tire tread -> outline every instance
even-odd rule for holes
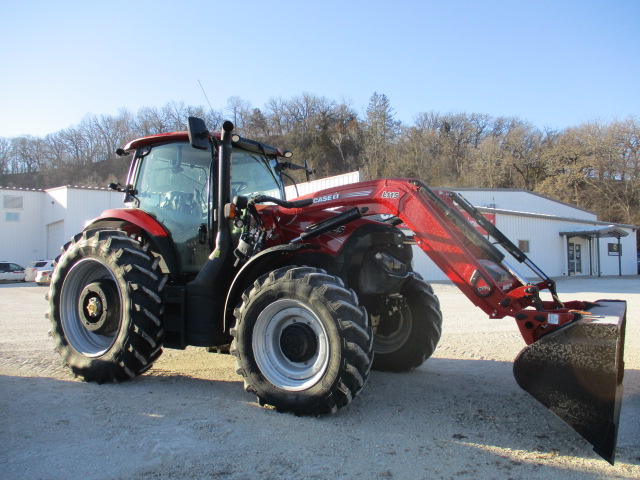
[[[236,326],[230,330],[233,337],[231,352],[236,358],[236,372],[243,376],[246,391],[257,394],[259,404],[271,404],[279,411],[288,411],[298,415],[318,415],[333,412],[349,404],[366,383],[370,370],[373,357],[373,347],[372,332],[368,324],[366,310],[358,305],[357,296],[353,291],[345,288],[342,280],[314,267],[302,266],[300,267],[285,267],[270,272],[257,279],[244,293],[239,304],[234,311]],[[340,346],[341,365],[338,377],[326,391],[315,398],[302,400],[292,393],[283,391],[276,395],[261,393],[265,391],[256,379],[260,374],[255,365],[251,361],[253,355],[244,344],[246,339],[242,338],[243,325],[251,300],[273,288],[281,288],[285,292],[295,291],[299,294],[307,295],[310,307],[323,305],[332,314],[342,342]]]

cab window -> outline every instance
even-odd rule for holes
[[[209,226],[208,213],[214,210],[217,197],[216,172],[211,176],[214,184],[209,186],[210,171],[212,160],[210,151],[196,150],[187,142],[160,145],[138,153],[139,166],[135,186],[140,208],[154,216],[170,233],[177,250],[182,272],[197,272],[209,256],[209,246],[203,243],[201,232]],[[282,185],[275,169],[277,163],[274,158],[268,159],[259,154],[240,149],[234,149],[231,163],[231,195],[252,196],[262,194],[282,198]],[[217,159],[213,164],[216,169]]]

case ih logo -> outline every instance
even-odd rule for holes
[[[314,204],[334,200],[339,198],[339,193],[334,193],[336,194],[327,195],[320,197],[314,198],[313,201]]]

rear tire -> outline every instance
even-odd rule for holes
[[[161,324],[162,306],[161,295],[166,279],[158,265],[160,261],[147,251],[140,243],[118,230],[98,229],[86,231],[76,236],[60,257],[52,277],[49,295],[50,310],[48,315],[52,324],[52,337],[65,365],[77,376],[84,380],[101,383],[128,379],[145,372],[162,353],[163,330]]]
[[[439,302],[430,285],[419,278],[414,278],[402,289],[400,297],[389,297],[379,319],[374,335],[374,355],[373,368],[377,370],[401,372],[416,368],[424,363],[433,353],[441,337],[442,319]]]
[[[232,330],[233,340],[231,352],[237,359],[237,372],[244,377],[245,390],[257,395],[259,403],[273,405],[278,410],[303,415],[315,415],[333,412],[349,403],[362,388],[368,377],[372,360],[372,337],[365,310],[358,306],[356,294],[345,288],[341,280],[320,270],[309,267],[286,267],[274,271],[258,279],[253,286],[245,291],[240,304],[235,311],[236,325]]]

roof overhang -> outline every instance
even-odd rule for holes
[[[629,233],[620,228],[613,225],[607,226],[585,230],[568,231],[560,232],[560,236],[588,238],[613,237],[618,238],[625,237],[629,235]]]

